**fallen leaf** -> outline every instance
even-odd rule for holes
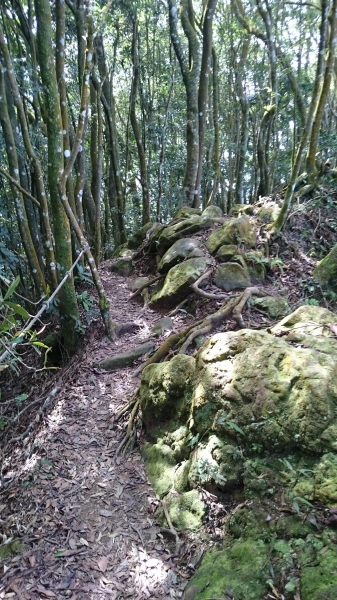
[[[69,546],[71,549],[75,549],[76,547],[76,542],[74,538],[70,538],[69,541]]]
[[[105,509],[101,509],[99,512],[100,515],[102,516],[109,517],[113,516],[113,513],[110,511]]]
[[[59,586],[58,587],[59,590],[64,590],[68,589],[73,578],[75,574],[71,572],[71,573],[63,578]]]
[[[115,490],[115,494],[117,498],[120,498],[121,494],[122,495],[124,488],[122,485],[117,485],[119,486],[116,486]]]
[[[36,563],[36,559],[35,555],[30,555],[28,558],[29,562],[31,567],[34,567]]]
[[[41,594],[48,598],[56,598],[56,596],[51,590],[47,590],[47,589],[40,585],[38,585],[37,587],[36,585],[36,590]]]
[[[89,544],[87,540],[83,538],[80,538],[79,541],[80,544],[85,546],[89,546]]]
[[[100,571],[103,573],[106,571],[108,563],[108,558],[104,556],[102,557],[97,562],[98,566]]]

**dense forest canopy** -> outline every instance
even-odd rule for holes
[[[114,336],[108,302],[96,267],[136,229],[150,221],[167,222],[182,204],[197,208],[216,203],[227,214],[234,203],[252,203],[270,193],[284,198],[282,211],[270,230],[277,232],[282,228],[293,200],[313,190],[322,176],[335,176],[336,120],[336,90],[335,49],[337,37],[337,0],[305,1],[232,0],[227,2],[190,0],[93,2],[89,0],[2,0],[0,27],[0,188],[0,295],[3,314],[1,356],[9,357],[18,322],[34,312],[36,302],[58,290],[52,309],[60,315],[65,347],[71,353],[75,350],[81,325],[74,279],[90,275],[98,292],[100,310],[109,336]],[[11,298],[16,291],[25,299]]]

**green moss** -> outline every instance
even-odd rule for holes
[[[314,497],[316,499],[329,506],[335,505],[337,502],[337,456],[332,453],[326,453],[315,467]]]
[[[337,272],[337,245],[335,245],[328,254],[328,255],[319,262],[313,272],[313,277],[323,285],[326,286],[330,286],[336,290]]]
[[[168,362],[150,365],[144,369],[139,390],[143,420],[148,433],[151,435],[151,431],[166,422],[179,421],[184,425],[188,417],[191,400],[191,390],[195,367],[195,358],[184,355],[177,355]]]
[[[197,572],[191,579],[184,596],[189,600],[205,600],[211,598],[223,598],[227,592],[231,596],[246,600],[262,600],[267,590],[266,581],[270,576],[268,570],[269,559],[267,546],[261,540],[250,539],[234,542],[232,546],[222,551],[212,551],[207,554]]]
[[[167,505],[169,514],[173,524],[178,530],[182,530],[186,529],[194,531],[200,529],[205,511],[204,503],[200,499],[199,494],[195,489],[181,494],[171,493],[165,498]]]
[[[10,543],[0,545],[0,559],[4,560],[5,559],[11,556],[21,554],[24,550],[24,546],[19,540],[15,539],[9,542]]]
[[[334,544],[327,549],[326,540],[317,539],[313,534],[309,534],[306,539],[301,541],[297,547],[299,564],[301,571],[301,598],[308,600],[335,600],[337,597],[337,554]]]
[[[162,443],[151,445],[152,444],[142,445],[141,452],[145,462],[147,474],[155,492],[160,498],[164,496],[173,488],[175,472],[176,462],[174,458],[173,453],[170,447]]]

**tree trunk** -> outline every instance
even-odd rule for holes
[[[138,28],[137,17],[134,17],[133,22],[132,54],[133,72],[133,77],[130,98],[130,113],[131,123],[136,143],[138,154],[142,194],[142,223],[143,225],[150,221],[150,211],[149,190],[149,186],[145,150],[136,114],[136,104],[138,93],[140,72],[139,74],[138,35]]]
[[[53,218],[53,227],[55,242],[55,249],[59,280],[61,280],[72,265],[71,241],[69,221],[61,203],[58,188],[60,174],[63,170],[63,128],[60,108],[58,88],[55,69],[53,47],[53,35],[51,19],[50,4],[47,0],[35,0],[35,5],[37,24],[37,41],[44,100],[47,117],[46,123],[48,136],[48,177],[50,196]],[[62,287],[59,294],[60,305],[60,315],[64,345],[69,354],[73,354],[76,350],[78,338],[76,328],[79,316],[73,278],[71,275]]]

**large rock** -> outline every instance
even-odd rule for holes
[[[289,312],[289,305],[286,299],[280,296],[268,296],[261,298],[254,298],[253,303],[257,308],[266,313],[273,319],[281,318],[282,317]]]
[[[254,206],[250,204],[235,204],[231,207],[230,211],[230,215],[239,215],[240,213],[248,215],[253,215],[254,213]]]
[[[145,284],[149,283],[150,280],[149,277],[143,276],[142,277],[138,277],[129,281],[127,285],[128,289],[129,289],[133,292],[137,291],[140,288]]]
[[[199,216],[195,215],[166,227],[161,231],[157,241],[157,251],[160,257],[178,240],[191,235],[192,234],[211,227],[212,222],[209,216]]]
[[[140,403],[142,411],[144,425],[151,436],[151,429],[169,421],[184,421],[188,418],[191,400],[191,393],[195,367],[195,359],[192,357],[178,354],[168,362],[150,365],[145,368],[142,374],[142,381],[139,389],[140,397]]]
[[[248,247],[254,247],[256,244],[256,234],[254,228],[249,219],[246,215],[239,216],[241,217],[231,219],[220,228],[215,230],[210,236],[206,244],[207,249],[211,254],[215,254],[222,245],[237,244],[242,243]]]
[[[223,213],[220,207],[219,207],[215,205],[211,205],[207,207],[206,207],[202,214],[202,215],[206,215],[212,218],[221,218],[223,217]]]
[[[110,268],[111,272],[114,272],[119,274],[120,275],[127,277],[133,272],[133,268],[132,257],[130,256],[126,256],[124,257],[116,260],[111,264]]]
[[[230,291],[236,289],[244,289],[250,287],[251,283],[249,274],[247,270],[241,265],[235,262],[228,262],[218,266],[215,273],[214,280],[214,284],[221,289],[226,291]]]
[[[208,259],[202,257],[189,259],[171,268],[166,277],[164,282],[159,285],[151,296],[151,305],[155,307],[161,307],[170,308],[174,306],[186,297],[190,289],[191,284],[195,282],[206,270],[211,261]]]
[[[134,233],[135,234],[132,234],[128,240],[127,244],[128,248],[133,249],[137,249],[142,243],[146,236],[146,234],[151,227],[153,226],[153,222],[148,222]]]
[[[177,211],[177,212],[174,216],[175,220],[177,218],[181,218],[185,219],[196,215],[196,216],[200,216],[201,212],[200,210],[195,208],[184,206]]]
[[[329,286],[337,290],[337,245],[335,245],[328,254],[328,255],[319,262],[318,263],[313,272],[313,278],[317,281],[323,286]]]
[[[229,332],[213,336],[198,354],[197,363],[198,382],[195,389],[193,417],[198,429],[202,434],[210,425],[220,437],[231,434],[228,421],[234,422],[242,431],[246,442],[260,444],[263,448],[276,450],[286,447],[288,451],[300,448],[306,452],[337,451],[337,339],[332,333],[326,345],[322,344],[321,351],[308,347],[291,345],[284,337],[277,338],[264,331],[242,330],[238,332]],[[201,418],[205,411],[208,406],[208,419]]]
[[[264,223],[273,223],[277,218],[280,212],[280,206],[276,203],[267,203],[264,205],[256,211],[256,215],[258,219]]]
[[[159,273],[167,273],[172,267],[181,262],[186,258],[193,252],[200,249],[200,244],[197,240],[190,238],[183,238],[176,241],[163,256],[158,265],[157,269]]]
[[[337,340],[335,333],[337,315],[319,307],[303,306],[277,324],[270,332],[247,330],[215,334],[194,357],[175,356],[170,363],[154,365],[144,370],[140,394],[147,434],[154,443],[146,445],[144,453],[149,474],[160,481],[157,493],[167,499],[176,527],[197,527],[193,512],[179,519],[179,509],[184,506],[183,495],[200,487],[216,494],[220,488],[225,500],[237,508],[226,518],[223,549],[206,554],[201,566],[188,584],[184,596],[185,600],[204,600],[228,595],[249,600],[262,600],[273,587],[285,598],[302,597],[308,600],[336,599],[337,586],[337,555],[335,551],[337,488]],[[315,502],[321,503],[332,509],[318,510]]]
[[[218,250],[215,257],[217,261],[221,263],[230,261],[232,257],[239,254],[239,250],[237,245],[222,245]]]

